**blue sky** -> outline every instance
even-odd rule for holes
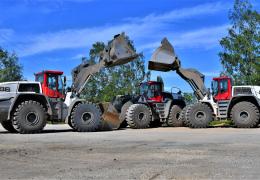
[[[159,46],[162,38],[167,37],[174,46],[175,50],[182,62],[183,67],[191,68],[196,68],[207,76],[206,83],[209,87],[212,76],[218,76],[222,68],[217,54],[220,51],[219,40],[227,34],[227,29],[230,25],[227,17],[229,9],[231,9],[233,4],[233,0],[159,0],[156,1],[146,0],[49,0],[0,0],[0,46],[17,53],[24,68],[24,76],[29,80],[33,80],[33,73],[46,69],[59,70],[63,70],[69,77],[71,69],[80,63],[82,56],[87,56],[90,48],[93,43],[97,41],[102,41],[106,42],[111,39],[114,35],[124,31],[134,42],[137,50],[144,53],[146,63],[151,56],[152,51]],[[178,86],[184,91],[192,91],[187,83],[179,77],[173,72],[166,73],[156,72],[151,72],[154,79],[158,74],[163,77],[167,89],[173,86]],[[255,9],[259,9],[259,5],[256,0],[252,0]]]

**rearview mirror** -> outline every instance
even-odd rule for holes
[[[66,87],[66,93],[69,92],[73,91],[72,90],[69,86],[67,89]]]
[[[67,80],[65,75],[63,78],[64,88],[66,86],[66,82]]]

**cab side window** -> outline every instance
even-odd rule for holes
[[[58,91],[59,93],[63,93],[63,82],[61,76],[58,76]]]
[[[221,80],[220,83],[220,93],[224,93],[228,91],[228,80]]]
[[[48,75],[48,87],[51,89],[56,91],[57,89],[57,85],[56,87],[57,83],[57,77],[52,75]]]
[[[44,75],[42,74],[36,76],[36,81],[41,83],[42,85],[44,80]]]

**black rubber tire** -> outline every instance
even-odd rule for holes
[[[179,117],[179,121],[182,121],[183,122],[183,126],[188,126],[188,123],[186,119],[186,112],[189,106],[185,106],[182,110]]]
[[[71,124],[74,130],[75,130],[79,132],[92,132],[96,131],[101,127],[102,123],[102,115],[101,110],[97,105],[90,102],[83,102],[85,103],[80,103],[75,106],[72,111],[71,116]]]
[[[252,103],[251,102],[243,101],[244,102],[240,102],[233,106],[233,107],[231,110],[231,118],[235,126],[239,128],[252,128],[256,127],[259,123],[260,113],[258,108]]]
[[[17,133],[17,132],[13,126],[12,123],[12,121],[8,120],[10,121],[4,121],[1,123],[3,128],[9,132],[12,133]]]
[[[186,110],[186,114],[187,124],[192,128],[206,128],[210,125],[209,124],[213,119],[213,114],[211,109],[208,105],[201,103],[197,103],[188,107],[187,112]]]
[[[71,119],[69,119],[68,124],[72,129],[74,129],[71,122]]]
[[[180,118],[180,115],[182,111],[182,107],[181,107],[177,105],[173,105],[170,110],[169,118],[167,120],[167,125],[171,127],[183,127],[183,122]]]
[[[132,104],[133,106],[133,102],[129,101],[127,102],[122,106],[120,115],[119,117],[121,124],[119,128],[119,129],[124,128],[126,128],[128,125],[126,121],[126,114],[128,109]]]
[[[150,109],[150,108],[143,104],[132,104],[128,109],[126,115],[126,120],[129,126],[134,129],[144,129],[149,127],[152,119],[152,113]]]
[[[23,134],[38,133],[42,131],[45,126],[47,122],[47,117],[45,108],[40,103],[35,101],[29,100],[30,101],[25,101],[18,105],[13,114],[12,123],[15,130],[20,133]],[[28,119],[32,118],[31,119],[31,120]]]

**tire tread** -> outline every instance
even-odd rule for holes
[[[23,134],[31,134],[40,133],[43,129],[45,126],[47,122],[46,123],[47,115],[46,110],[41,103],[37,102],[38,101],[29,100],[27,101],[25,101],[19,104],[15,110],[12,117],[12,124],[15,130],[20,133]],[[29,105],[29,104],[38,105],[44,112],[44,121],[45,121],[41,128],[37,130],[32,131],[28,130],[22,128],[20,123],[18,119],[19,114],[23,107]]]

